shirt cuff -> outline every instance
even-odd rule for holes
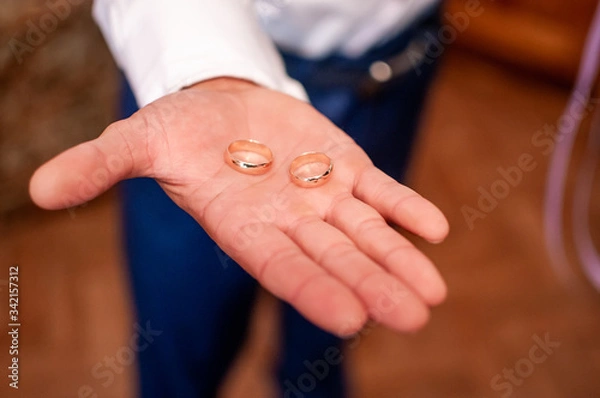
[[[283,62],[272,41],[261,29],[251,1],[234,0],[95,0],[93,10],[94,17],[103,33],[117,63],[128,79],[140,107],[189,85],[217,77],[232,77],[248,80],[265,87],[282,92],[304,101],[309,100],[301,84],[287,76]]]

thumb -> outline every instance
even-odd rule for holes
[[[124,179],[148,175],[151,163],[146,150],[146,135],[141,131],[134,131],[132,124],[129,120],[122,120],[111,125],[96,139],[76,146],[60,154],[43,165],[35,172],[30,181],[29,190],[32,200],[40,207],[51,210],[67,208],[79,205],[93,199],[106,191],[118,182]]]

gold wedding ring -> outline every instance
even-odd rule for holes
[[[265,145],[257,141],[249,139],[250,140],[237,140],[230,143],[225,152],[225,161],[233,168],[241,173],[253,175],[258,175],[266,173],[271,167],[273,160],[273,155],[271,150]]]
[[[331,176],[333,169],[333,164],[330,158],[323,153],[317,152],[308,152],[302,154],[293,160],[290,166],[289,172],[292,180],[296,185],[303,187],[316,187],[325,184]]]

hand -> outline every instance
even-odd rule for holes
[[[286,95],[236,79],[222,78],[201,83],[163,98],[145,107],[131,117],[110,125],[99,138],[67,150],[38,169],[30,182],[30,193],[35,203],[46,209],[68,208],[91,200],[121,180],[141,176],[154,178],[171,198],[200,224],[222,249],[272,293],[291,304],[316,325],[339,335],[349,335],[358,331],[369,317],[398,331],[414,331],[426,324],[429,314],[428,307],[443,302],[447,288],[432,263],[408,241],[387,224],[388,220],[432,242],[440,242],[448,234],[448,224],[441,212],[428,201],[378,170],[358,145],[311,106]],[[231,140],[253,138],[269,146],[275,157],[272,169],[263,176],[251,176],[240,173],[225,164],[223,154]],[[335,170],[328,183],[318,188],[301,188],[292,183],[288,175],[289,164],[299,154],[308,151],[323,151],[333,159]]]

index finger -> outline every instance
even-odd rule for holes
[[[301,248],[283,232],[274,225],[262,224],[261,232],[252,237],[251,241],[240,249],[236,242],[244,232],[241,228],[227,240],[230,247],[223,248],[231,254],[232,258],[262,284],[268,290],[276,296],[289,303],[313,323],[333,333],[344,335],[355,333],[363,326],[367,319],[366,311],[358,298],[347,286],[324,270],[303,252]]]

